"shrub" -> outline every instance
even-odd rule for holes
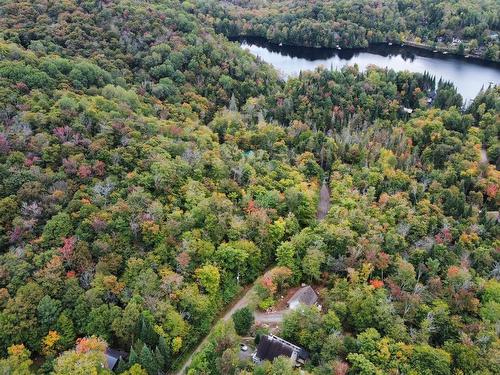
[[[232,318],[234,323],[235,329],[238,335],[243,336],[247,335],[250,329],[254,322],[254,318],[253,313],[248,307],[244,307],[236,311],[232,316]]]

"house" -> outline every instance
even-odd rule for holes
[[[431,105],[435,99],[437,95],[436,91],[431,91],[431,93],[430,91],[428,95],[427,102],[430,106]]]
[[[301,304],[309,306],[315,305],[318,300],[318,296],[311,286],[304,286],[295,292],[288,302],[288,308],[293,310],[297,308]]]
[[[253,361],[258,364],[266,360],[271,361],[280,356],[289,357],[296,367],[302,366],[309,358],[309,354],[303,349],[279,337],[272,335],[265,335],[260,338],[259,343],[255,352],[252,357]]]
[[[127,353],[123,351],[107,348],[104,354],[105,354],[106,359],[107,363],[107,368],[111,370],[115,369],[120,359],[124,359],[127,357]]]

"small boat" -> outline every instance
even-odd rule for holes
[[[435,53],[439,52],[437,50],[433,50],[434,54]]]
[[[336,46],[337,50],[341,50],[341,47],[338,45]]]
[[[445,55],[449,53],[446,51],[443,52],[444,56]]]
[[[280,42],[279,45],[280,47],[283,46],[283,43]]]
[[[389,42],[388,45],[391,46],[394,44],[391,42]]]
[[[470,56],[471,55],[466,55],[465,58],[469,58]]]

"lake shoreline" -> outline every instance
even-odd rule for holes
[[[379,42],[371,43],[366,47],[341,47],[340,49],[333,47],[316,46],[296,44],[291,44],[286,42],[280,43],[270,40],[264,37],[251,35],[240,35],[238,36],[225,36],[231,41],[236,42],[240,42],[244,40],[251,41],[258,41],[278,47],[300,48],[304,48],[316,50],[329,50],[350,51],[354,52],[367,51],[371,48],[382,47],[380,46],[400,48],[412,48],[420,51],[432,53],[434,55],[438,54],[440,56],[453,57],[467,61],[477,63],[481,63],[496,67],[500,69],[500,60],[490,60],[478,55],[464,55],[457,53],[455,49],[439,47],[408,40],[401,42]]]
[[[385,44],[373,44],[367,48],[340,49],[300,47],[276,44],[259,37],[243,37],[233,40],[246,50],[263,61],[270,64],[281,74],[284,79],[295,76],[303,71],[312,71],[321,66],[333,69],[340,69],[349,65],[357,65],[361,72],[373,65],[395,71],[407,71],[414,73],[428,74],[436,79],[436,84],[440,80],[453,83],[457,90],[462,96],[465,105],[471,102],[481,90],[493,85],[500,85],[500,63],[448,54],[436,53],[427,49],[417,48],[411,45]]]

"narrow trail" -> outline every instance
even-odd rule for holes
[[[320,191],[320,199],[318,204],[317,215],[317,219],[319,220],[323,220],[326,216],[330,207],[330,190],[326,181],[324,181]]]
[[[482,148],[481,149],[480,153],[481,157],[481,163],[486,164],[488,164],[489,163],[486,149]]]

